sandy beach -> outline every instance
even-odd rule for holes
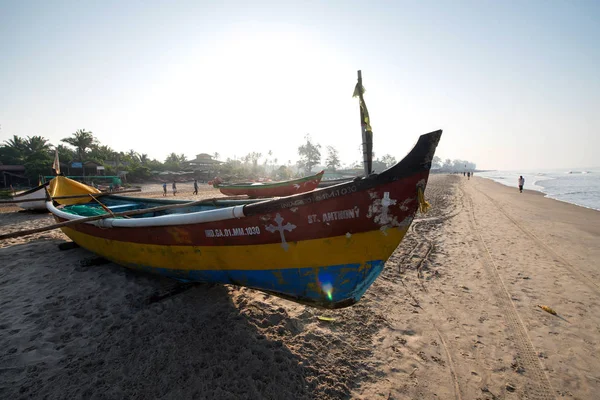
[[[433,210],[418,217],[381,275],[358,304],[338,311],[310,308],[249,289],[221,285],[187,284],[124,269],[80,248],[60,250],[58,245],[70,240],[58,230],[0,242],[0,399],[132,398],[207,399],[267,398],[272,399],[509,399],[596,398],[600,388],[600,212],[548,199],[538,192],[517,190],[482,178],[467,179],[457,175],[432,175],[425,194]],[[0,207],[0,233],[52,224],[50,215],[17,211],[12,207]],[[221,196],[215,189],[203,184],[199,196],[191,196],[192,184],[178,184],[178,198],[197,199]],[[136,196],[161,197],[158,186]],[[556,317],[537,306],[546,305],[557,311]],[[332,317],[334,321],[320,321],[319,316]]]

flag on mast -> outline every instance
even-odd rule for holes
[[[59,160],[58,151],[59,150],[55,149],[55,156],[54,161],[52,167],[55,171],[56,175],[60,175],[60,165]]]

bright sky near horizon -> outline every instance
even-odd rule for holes
[[[600,166],[600,1],[419,1],[176,1],[81,1],[0,1],[0,142],[15,136],[45,136],[55,145],[78,129],[90,130],[101,142],[120,152],[132,149],[163,161],[169,152],[183,153],[192,159],[196,153],[220,153],[222,159],[271,150],[280,163],[298,160],[297,149],[308,132],[317,143],[336,146],[344,164],[361,160],[358,102],[351,97],[359,68],[364,73],[365,99],[372,119],[375,157],[390,153],[400,160],[421,134],[441,128],[444,132],[437,156],[470,160],[482,169],[584,168]]]

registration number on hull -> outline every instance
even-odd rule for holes
[[[259,226],[255,226],[251,227],[240,228],[212,229],[205,230],[205,235],[210,238],[217,237],[227,237],[248,236],[257,235],[261,234]]]

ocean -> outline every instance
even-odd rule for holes
[[[523,171],[492,171],[477,173],[474,175],[481,177],[488,178],[505,185],[518,188],[517,180],[521,174],[525,180],[525,189],[534,190],[544,193],[548,197],[557,200],[597,210],[600,210],[600,168],[593,168],[591,169],[553,170]]]

